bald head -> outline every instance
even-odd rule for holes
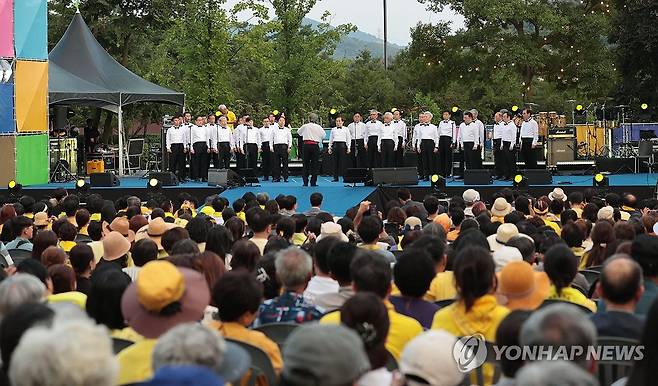
[[[642,270],[638,263],[629,258],[623,257],[609,259],[604,265],[600,277],[600,283],[601,295],[606,302],[622,305],[636,302],[639,298],[642,292]]]

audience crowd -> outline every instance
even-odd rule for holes
[[[0,343],[0,385],[27,386],[197,385],[366,386],[454,386],[476,381],[475,374],[464,374],[454,355],[464,350],[462,337],[478,334],[491,344],[536,347],[589,347],[620,337],[644,346],[644,358],[629,363],[629,376],[603,380],[597,368],[602,364],[584,355],[563,362],[503,358],[482,368],[485,385],[592,385],[615,381],[615,385],[652,385],[652,363],[658,361],[658,312],[658,200],[591,189],[566,194],[558,187],[541,198],[503,188],[487,204],[473,188],[446,200],[431,194],[416,202],[408,189],[400,188],[394,198],[379,209],[367,200],[338,216],[325,212],[321,193],[310,195],[311,211],[297,212],[297,197],[247,193],[232,203],[217,194],[199,201],[187,192],[172,200],[154,193],[145,201],[131,195],[110,202],[96,193],[80,197],[61,189],[41,201],[27,195],[10,199],[0,208]]]

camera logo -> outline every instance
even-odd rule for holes
[[[480,334],[474,334],[476,335],[465,336],[456,341],[453,347],[453,356],[460,372],[467,373],[479,367],[485,363],[487,356],[486,342],[484,336]]]

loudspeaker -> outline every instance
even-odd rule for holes
[[[102,173],[94,173],[90,174],[90,183],[91,187],[111,187],[120,185],[120,181],[117,177],[113,172],[106,172]]]
[[[208,186],[226,185],[228,181],[227,172],[229,171],[226,169],[208,169]]]
[[[608,172],[613,174],[618,173],[634,173],[635,167],[635,158],[606,158],[600,157],[595,159],[595,164],[597,172]]]
[[[177,186],[179,183],[178,179],[174,173],[170,172],[150,172],[149,174],[149,178],[154,178],[158,180],[162,183],[162,186]]]
[[[376,185],[383,184],[406,185],[417,185],[418,181],[417,168],[413,167],[404,167],[402,168],[376,168],[372,170],[373,183]]]
[[[555,166],[557,165],[557,162],[573,162],[575,158],[576,140],[569,138],[555,138],[553,139],[549,139],[548,146],[548,165]]]
[[[347,168],[344,178],[344,183],[366,183],[368,179],[368,168]]]
[[[521,171],[516,174],[521,174],[527,178],[529,185],[549,185],[553,183],[552,179],[552,175],[549,170],[543,169],[528,169]]]
[[[466,169],[464,172],[464,185],[489,185],[492,183],[491,178],[491,171],[488,169]]]
[[[247,183],[254,184],[258,184],[259,182],[255,169],[245,168],[239,170],[239,174],[242,179]]]

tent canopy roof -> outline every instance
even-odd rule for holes
[[[118,107],[140,102],[154,102],[180,105],[184,105],[184,94],[159,86],[140,77],[124,67],[108,54],[95,38],[78,11],[61,39],[49,54],[49,90],[50,104],[80,104],[96,106],[116,111]]]

